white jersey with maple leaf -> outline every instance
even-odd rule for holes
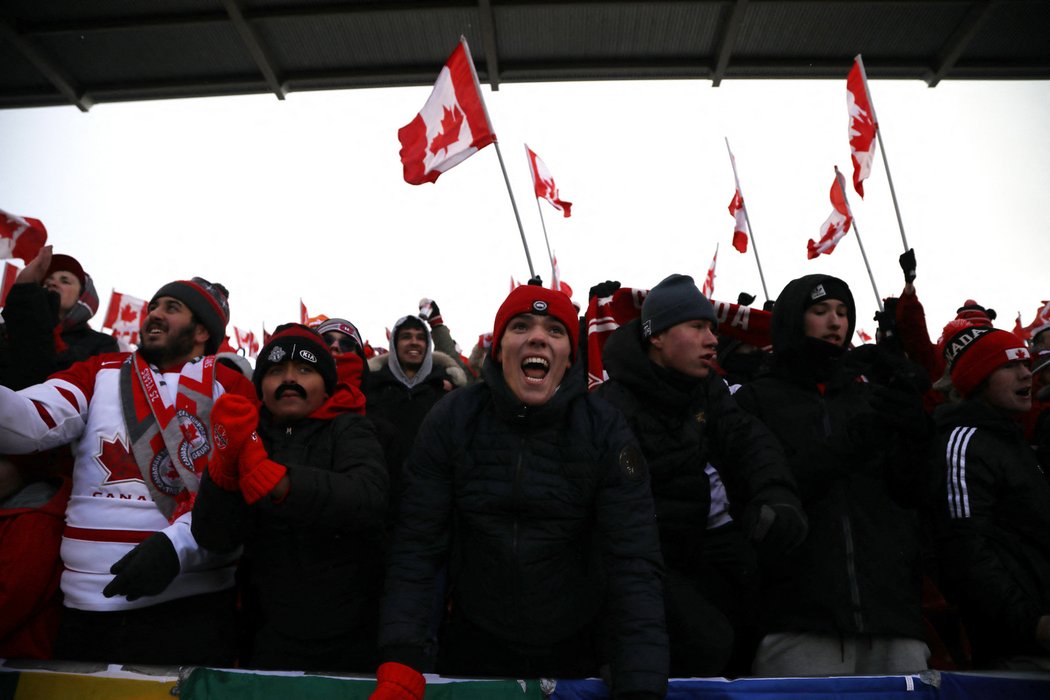
[[[131,453],[119,388],[120,368],[129,353],[99,354],[52,376],[45,382],[16,392],[0,386],[0,454],[21,454],[72,443],[74,455],[73,483],[61,549],[64,568],[61,583],[65,606],[92,611],[111,611],[144,607],[183,597],[225,589],[233,585],[234,557],[218,557],[199,547],[190,532],[192,513],[186,513],[170,523],[156,506]],[[163,593],[129,602],[123,597],[105,598],[101,591],[113,578],[109,568],[142,540],[161,530],[172,540],[183,570]],[[200,379],[203,362],[191,362],[174,371],[153,373],[165,405],[174,405],[181,375]],[[212,390],[216,398],[225,391],[219,379]]]

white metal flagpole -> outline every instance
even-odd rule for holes
[[[869,91],[867,78],[861,54],[855,57],[860,69],[865,91],[872,114],[872,119],[875,125],[876,139],[884,164],[897,220],[902,239],[904,250],[908,251],[909,247],[906,237],[901,214],[897,199],[884,144],[884,140],[879,122],[875,111],[874,104]]]
[[[728,138],[725,136],[725,140],[733,171],[736,188],[741,194],[742,205],[748,229],[748,233],[753,248],[764,295],[767,302],[770,299],[759,256],[752,226],[750,222],[746,200],[743,195],[739,181],[734,157],[728,142]]]
[[[853,226],[854,233],[859,245],[862,256],[876,299],[878,308],[881,313],[884,310],[883,303],[875,282],[871,268],[866,255],[857,224],[856,220],[849,205],[844,178],[836,166],[834,167],[837,184],[841,192]]]
[[[555,275],[553,255],[549,244],[549,240],[545,224],[544,216],[542,212],[542,208],[539,202],[539,197],[534,197],[535,199],[540,218],[546,246],[551,266],[551,279],[553,283]],[[539,178],[534,168],[532,159],[530,156],[530,150],[525,143],[526,157],[529,165],[529,169],[532,180],[533,187],[535,190],[535,183]]]

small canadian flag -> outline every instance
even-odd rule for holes
[[[109,303],[103,324],[103,328],[109,328],[121,347],[125,349],[138,345],[140,329],[147,316],[148,303],[144,300],[125,294],[113,291]]]
[[[460,36],[460,42],[440,72],[431,94],[423,108],[411,122],[398,131],[405,181],[415,185],[436,181],[439,176],[486,146],[496,141],[484,104],[469,48],[465,39]]]
[[[8,213],[0,209],[0,259],[13,258],[18,258],[27,263],[35,258],[47,240],[47,232],[42,222],[36,219]]]

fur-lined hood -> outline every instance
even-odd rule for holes
[[[433,361],[433,368],[439,368],[444,370],[445,374],[455,387],[462,387],[468,385],[468,378],[466,373],[452,357],[440,351],[434,350],[430,354]],[[368,360],[369,371],[376,372],[387,366],[392,353],[384,353],[373,357]]]

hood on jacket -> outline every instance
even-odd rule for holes
[[[434,356],[433,342],[428,324],[414,315],[407,315],[402,317],[394,324],[390,336],[388,357],[387,361],[391,372],[398,380],[409,389],[424,382],[430,374],[433,368]],[[400,328],[411,319],[422,325],[426,338],[426,347],[423,360],[420,367],[413,377],[409,378],[402,367],[397,354],[397,338]]]
[[[781,358],[787,358],[806,354],[809,345],[804,328],[804,313],[810,304],[811,296],[816,288],[821,285],[833,286],[842,292],[829,295],[828,298],[847,297],[840,300],[847,305],[848,327],[845,336],[847,340],[853,337],[856,325],[856,305],[847,284],[840,279],[829,275],[819,274],[811,274],[795,279],[788,283],[777,298],[773,310],[771,324],[772,347],[775,355]]]

